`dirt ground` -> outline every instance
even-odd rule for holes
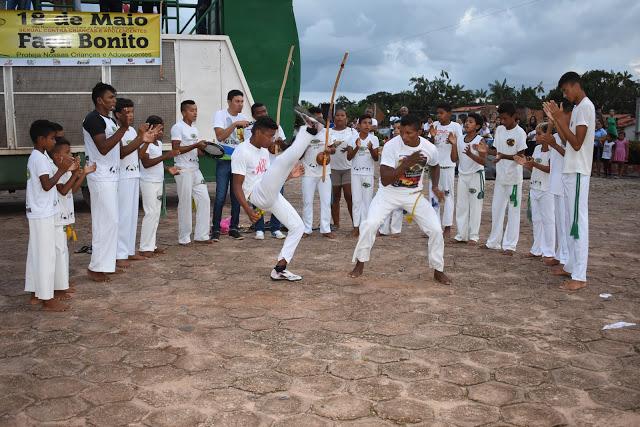
[[[448,287],[434,283],[426,263],[426,240],[415,225],[405,225],[401,237],[378,238],[364,276],[357,280],[347,278],[355,243],[344,226],[335,242],[315,235],[302,241],[290,269],[304,276],[302,283],[274,283],[267,278],[281,244],[276,239],[233,241],[225,236],[214,246],[178,247],[175,197],[170,198],[169,216],[160,223],[159,242],[168,249],[166,255],[138,263],[106,285],[87,282],[84,275],[90,256],[71,253],[71,273],[79,289],[67,313],[49,314],[28,305],[23,282],[28,231],[23,206],[24,192],[0,196],[3,241],[0,287],[0,426],[46,425],[253,426],[382,426],[386,425],[457,426],[636,426],[640,425],[640,328],[602,331],[604,325],[619,321],[640,323],[639,233],[640,179],[591,180],[589,288],[568,294],[557,288],[559,282],[541,262],[521,258],[531,245],[531,228],[523,211],[520,244],[514,258],[464,245],[446,245],[446,268],[455,283]],[[81,207],[76,221],[80,242],[70,245],[71,252],[90,241],[89,210]],[[493,182],[488,183],[480,238],[488,237]],[[286,194],[296,207],[301,206],[299,182],[287,184]],[[604,291],[613,295],[608,301],[598,296]]]

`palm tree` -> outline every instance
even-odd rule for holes
[[[491,94],[490,97],[493,102],[496,103],[506,100],[514,100],[516,97],[516,91],[514,87],[507,85],[506,78],[501,82],[497,80],[489,84],[489,89]]]

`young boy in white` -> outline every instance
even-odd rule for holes
[[[74,208],[73,193],[78,190],[84,180],[85,176],[95,171],[95,164],[81,167],[79,157],[74,158],[76,164],[76,168],[73,172],[67,171],[59,180],[56,186],[57,190],[57,201],[55,223],[56,262],[55,269],[55,289],[62,289],[68,288],[67,292],[75,292],[75,287],[69,281],[69,256],[67,243],[68,237],[71,233],[67,232],[67,227],[71,227],[75,222],[75,215]],[[71,157],[70,142],[63,137],[56,137],[56,143],[52,153],[55,173],[63,165],[64,159]]]
[[[116,91],[111,85],[99,83],[92,89],[92,100],[95,106],[95,110],[89,113],[83,121],[83,133],[85,149],[85,159],[87,163],[96,165],[96,171],[88,176],[87,180],[91,198],[92,247],[91,261],[88,268],[88,277],[92,280],[98,282],[105,282],[110,280],[107,274],[116,272],[116,259],[118,239],[118,187],[120,163],[120,142],[123,138],[130,125],[129,116],[124,115],[119,127],[109,115],[116,105]]]
[[[502,125],[495,128],[494,147],[497,151],[495,160],[496,164],[496,175],[492,205],[492,226],[490,235],[486,243],[486,248],[500,250],[506,255],[511,255],[515,252],[519,236],[520,224],[520,208],[522,191],[523,171],[522,166],[514,161],[514,155],[523,155],[527,147],[526,142],[526,132],[516,123],[516,112],[515,105],[510,102],[503,102],[497,108]],[[505,211],[507,211],[507,223],[506,230],[503,230]]]
[[[318,192],[320,201],[320,233],[325,237],[332,239],[336,238],[331,231],[331,208],[332,186],[330,175],[331,173],[330,154],[335,153],[335,148],[331,146],[325,151],[324,133],[319,133],[312,138],[302,158],[302,162],[304,167],[304,175],[302,178],[303,220],[305,228],[305,237],[312,235],[313,217],[313,202],[316,191]],[[326,166],[326,175],[323,182],[322,175],[323,168],[322,163],[323,155],[327,157]]]
[[[206,145],[204,141],[198,141],[199,133],[194,124],[197,118],[197,106],[193,100],[186,100],[181,103],[181,111],[183,119],[171,127],[171,138],[173,150],[179,150],[180,154],[175,157],[175,165],[181,172],[175,176],[178,193],[178,240],[180,245],[187,245],[191,242],[192,224],[192,198],[195,202],[196,210],[196,223],[193,240],[197,243],[210,244],[209,229],[210,207],[210,199],[206,183],[199,168],[198,149],[203,149]]]
[[[439,175],[438,154],[435,146],[420,136],[421,121],[415,116],[407,115],[402,118],[400,136],[393,138],[385,144],[382,155],[380,170],[382,184],[371,203],[368,216],[360,228],[360,235],[353,256],[353,262],[357,264],[349,275],[351,277],[359,277],[363,272],[365,262],[369,261],[371,249],[375,240],[378,229],[388,215],[395,209],[401,208],[410,213],[422,231],[428,235],[428,257],[430,267],[434,269],[434,279],[440,283],[449,284],[450,280],[444,273],[444,243],[443,234],[438,216],[432,206],[422,195],[423,181],[423,171],[427,164],[432,168],[432,186],[435,194],[440,198],[444,196],[438,188]]]
[[[568,249],[568,258],[564,267],[558,266],[553,273],[559,275],[570,276],[570,280],[564,281],[562,289],[573,291],[583,288],[587,285],[586,275],[588,256],[588,196],[594,144],[595,124],[595,108],[583,90],[580,76],[574,72],[567,72],[561,78],[558,85],[567,101],[575,104],[568,127],[562,119],[562,109],[553,101],[544,104],[544,109],[548,116],[552,117],[560,134],[567,141],[563,174],[563,179],[566,207],[566,214],[565,223],[570,234],[567,239]]]
[[[438,121],[434,122],[429,132],[438,151],[438,161],[440,168],[440,176],[439,189],[444,192],[445,196],[444,202],[438,206],[443,206],[441,221],[444,228],[444,238],[450,237],[450,230],[453,223],[455,199],[455,162],[451,160],[451,152],[452,146],[448,143],[450,134],[454,134],[459,142],[464,139],[462,127],[459,123],[451,121],[451,113],[452,109],[449,104],[441,104],[437,106],[437,113]],[[434,194],[430,191],[430,196],[432,203],[436,201]],[[440,207],[438,211],[440,216]]]
[[[347,160],[351,162],[351,185],[353,225],[354,226],[353,235],[358,237],[360,224],[366,220],[370,204],[373,198],[374,186],[374,174],[375,164],[379,159],[378,148],[379,150],[379,140],[371,131],[372,124],[371,117],[367,115],[362,115],[358,121],[358,127],[359,133],[351,138],[348,142]]]
[[[163,154],[162,150],[163,128],[163,118],[153,115],[147,118],[146,123],[157,130],[157,141],[150,143],[145,143],[139,148],[140,168],[140,185],[144,214],[141,226],[139,249],[141,256],[150,257],[163,251],[156,246],[156,235],[162,208],[162,200],[164,177],[165,170],[174,176],[179,174],[178,168],[174,166],[164,166],[163,161],[179,155],[179,150],[172,150]]]
[[[138,133],[133,126],[129,126],[121,142],[120,151],[120,166],[118,186],[118,207],[119,211],[118,222],[118,239],[116,259],[116,266],[125,268],[129,265],[128,260],[143,260],[147,258],[136,253],[135,245],[138,217],[140,184],[139,186],[140,171],[138,151],[144,140],[151,142],[155,140],[155,131],[146,124],[142,124]],[[124,98],[117,98],[115,112],[117,122],[122,123],[125,116],[128,123],[134,123],[134,105],[131,100]]]
[[[254,224],[267,210],[276,215],[289,230],[281,251],[278,256],[277,262],[270,275],[272,280],[298,281],[303,278],[287,270],[287,265],[291,261],[297,246],[303,234],[304,224],[296,211],[280,192],[280,190],[288,178],[302,175],[303,169],[294,167],[314,136],[308,132],[305,126],[301,127],[296,139],[288,149],[278,156],[273,164],[269,165],[269,153],[267,149],[273,143],[273,139],[277,129],[277,124],[268,117],[260,117],[254,125],[251,139],[239,145],[232,155],[233,189],[241,205]],[[317,132],[317,129],[310,129],[311,132]],[[258,207],[255,211],[252,205]]]
[[[286,136],[281,126],[278,126],[278,131],[276,132],[274,144],[271,145],[268,149],[270,156],[270,165],[274,162],[278,154],[284,151]],[[272,213],[270,220],[271,237],[278,239],[283,239],[287,237],[281,230],[281,224],[278,218]],[[266,106],[261,103],[255,103],[251,106],[252,116],[255,120],[261,117],[268,117],[268,111]],[[265,220],[263,215],[255,224],[256,233],[254,238],[257,240],[264,240]],[[244,129],[244,133],[245,141],[250,140],[252,134],[253,124]],[[284,186],[280,191],[284,196]]]
[[[54,290],[59,291],[63,298],[69,282],[56,281],[56,246],[55,219],[57,208],[57,192],[55,188],[56,184],[68,170],[77,168],[77,163],[70,157],[60,158],[60,167],[54,173],[54,167],[46,151],[54,149],[55,141],[55,131],[50,122],[46,120],[37,120],[31,124],[30,135],[35,147],[28,160],[27,167],[26,211],[29,224],[29,236],[25,278],[25,291],[33,293],[31,300],[33,304],[41,302],[44,310],[53,311],[65,311],[69,306],[54,299]]]
[[[486,161],[487,147],[482,138],[478,133],[483,124],[484,120],[479,114],[472,113],[467,116],[465,124],[466,135],[461,140],[457,140],[457,135],[452,133],[447,141],[451,146],[451,160],[458,163],[458,189],[456,203],[456,232],[455,241],[460,242],[477,243],[479,239],[479,232],[484,194],[484,166]]]
[[[550,171],[551,173],[550,158],[551,154],[548,144],[540,136],[548,131],[547,123],[541,123],[536,126],[536,139],[537,143],[531,159],[526,159],[518,157],[516,161],[531,170],[530,187],[530,198],[533,229],[533,243],[528,256],[537,257],[541,256],[546,260],[551,260],[555,255],[555,227],[554,198],[549,189]]]

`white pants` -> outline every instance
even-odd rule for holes
[[[403,216],[403,209],[394,209],[391,214],[387,216],[382,224],[379,229],[379,232],[384,235],[400,234],[402,230]]]
[[[448,227],[453,225],[455,198],[454,179],[455,181],[455,167],[447,167],[445,168],[441,167],[440,172],[438,189],[445,193],[445,201],[438,204],[438,217],[442,211],[441,221],[443,227]],[[429,195],[432,202],[437,199],[437,198],[433,192],[431,186],[429,186]]]
[[[53,298],[54,294],[55,273],[56,261],[56,248],[54,216],[40,219],[29,219],[29,235],[25,277],[25,292],[34,292],[36,297],[41,300],[49,300]]]
[[[522,183],[517,185],[516,196],[516,207],[510,199],[514,185],[508,184],[501,184],[495,183],[494,192],[492,203],[492,225],[491,232],[486,244],[489,248],[515,251],[519,237],[520,225],[520,208],[522,196]],[[505,209],[508,217],[506,230],[503,229]]]
[[[69,255],[67,243],[67,236],[64,230],[64,226],[55,226],[55,248],[56,254],[54,288],[56,290],[65,290],[69,288]]]
[[[118,181],[112,181],[108,182],[88,180],[88,184],[91,197],[92,253],[89,268],[92,272],[115,273],[115,267],[118,239]]]
[[[156,243],[156,235],[161,213],[162,199],[162,194],[163,182],[149,182],[140,180],[140,190],[142,197],[142,201],[144,213],[141,226],[140,241],[139,248],[141,252],[152,252],[157,248]]]
[[[429,266],[438,271],[444,271],[444,242],[442,228],[437,213],[421,193],[400,192],[393,189],[390,191],[381,186],[371,203],[367,219],[360,227],[360,233],[357,245],[355,249],[352,261],[368,262],[370,258],[370,253],[376,237],[376,233],[387,216],[391,214],[394,209],[400,208],[413,213],[413,217],[416,223],[428,237],[428,252]],[[416,198],[420,199],[416,205]]]
[[[565,199],[564,195],[554,195],[554,211],[556,235],[556,244],[555,259],[559,261],[562,264],[566,264],[568,255],[567,240],[568,232],[565,225],[566,218],[565,217]]]
[[[555,226],[554,195],[547,191],[530,190],[530,197],[533,231],[533,244],[531,248],[530,253],[537,256],[550,257],[555,257]]]
[[[563,174],[563,182],[565,197],[565,222],[568,253],[567,261],[564,266],[565,271],[571,273],[573,280],[586,281],[586,277],[588,257],[589,230],[588,217],[588,201],[590,177],[587,175],[580,175],[580,190],[579,201],[577,207],[577,220],[579,238],[570,235],[574,219],[574,215],[576,204],[577,173],[571,174]]]
[[[354,227],[359,227],[360,224],[366,220],[370,204],[373,198],[374,190],[374,177],[366,175],[358,175],[352,173],[351,178],[352,205],[353,221]]]
[[[323,182],[321,177],[307,176],[302,176],[302,183],[303,213],[304,232],[308,234],[312,234],[313,218],[313,202],[316,188],[319,194],[320,204],[320,233],[328,233],[332,230],[330,229],[331,217],[331,208],[332,186],[329,176]]]
[[[482,208],[484,199],[477,199],[483,185],[482,182],[484,178],[484,171],[470,174],[459,174],[458,179],[458,187],[456,203],[456,233],[455,240],[460,241],[472,241],[477,242],[479,239],[479,231],[481,220]]]
[[[139,204],[139,178],[125,178],[118,181],[118,207],[119,211],[118,222],[118,239],[116,259],[122,260],[135,255],[135,244],[137,231],[137,227]]]
[[[195,202],[196,210],[196,222],[194,236],[194,241],[204,241],[209,240],[210,204],[210,199],[207,186],[203,176],[199,169],[186,170],[182,169],[179,175],[175,176],[178,194],[178,222],[179,244],[190,244],[192,229],[192,198]]]
[[[278,261],[284,259],[287,263],[290,262],[301,239],[304,231],[304,223],[296,211],[280,192],[291,171],[305,151],[313,137],[302,128],[292,145],[280,155],[276,159],[269,167],[260,180],[254,187],[249,197],[249,202],[263,210],[272,212],[288,229],[288,233],[278,257]],[[328,178],[325,182],[329,183],[331,189],[331,182]]]

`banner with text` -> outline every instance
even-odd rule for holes
[[[161,20],[159,14],[136,14],[89,12],[29,11],[0,10],[0,65],[31,66],[131,65],[161,65]]]

